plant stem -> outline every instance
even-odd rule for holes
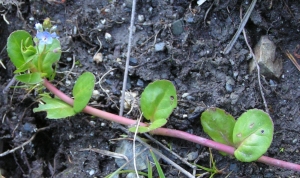
[[[150,132],[152,134],[166,136],[170,137],[179,138],[192,142],[208,147],[224,152],[228,154],[233,155],[235,150],[233,147],[216,142],[202,137],[190,134],[189,133],[173,129],[163,128],[159,128]],[[100,117],[100,118],[119,123],[128,126],[136,124],[135,120],[130,119],[110,113],[96,109],[87,105],[83,111],[84,112],[94,116]],[[300,165],[272,158],[266,156],[262,156],[256,161],[260,162],[277,167],[285,168],[288,169],[298,171],[300,172]],[[44,86],[63,101],[73,106],[73,100],[68,96],[59,90],[48,81],[49,80],[44,79]],[[140,123],[141,126],[146,126],[146,123]]]

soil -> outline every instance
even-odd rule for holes
[[[241,34],[229,54],[221,53],[232,38],[240,23],[240,8],[245,13],[252,1],[246,0],[240,1],[234,0],[230,1],[208,0],[199,7],[197,1],[175,0],[160,1],[156,0],[138,0],[127,89],[140,95],[147,84],[158,79],[169,79],[176,86],[179,100],[178,104],[165,127],[177,129],[208,138],[201,128],[199,117],[206,108],[213,106],[221,108],[237,117],[248,109],[255,108],[264,109],[256,72],[250,74],[249,67],[251,56],[242,34]],[[0,67],[0,88],[3,89],[13,77],[15,68],[8,59],[5,47],[7,36],[15,30],[24,29],[35,35],[34,24],[50,16],[53,24],[57,25],[60,38],[64,52],[57,68],[58,73],[53,83],[60,89],[69,95],[76,79],[82,72],[87,71],[94,73],[98,81],[105,73],[100,86],[96,85],[95,90],[99,90],[99,95],[93,97],[90,105],[106,111],[118,114],[118,108],[122,85],[127,48],[131,10],[131,0],[66,0],[65,4],[50,0],[22,1],[1,1],[0,10],[2,15],[0,19],[0,48],[2,61],[6,68]],[[84,114],[79,114],[71,118],[56,120],[47,120],[45,113],[33,113],[32,109],[37,107],[38,94],[18,88],[9,90],[7,94],[1,94],[1,105],[0,112],[1,124],[0,131],[2,152],[19,146],[34,135],[36,129],[48,127],[38,133],[32,142],[8,155],[0,158],[1,173],[6,177],[104,177],[117,169],[114,158],[93,152],[79,150],[90,147],[114,152],[119,142],[113,139],[121,138],[124,133],[110,122]],[[285,54],[286,50],[293,52],[300,41],[300,8],[298,0],[258,0],[253,12],[245,27],[250,45],[253,49],[262,35],[266,35],[277,45],[276,58],[283,60],[283,70],[280,78],[271,78],[262,75],[262,86],[275,129],[272,145],[265,155],[275,158],[300,164],[299,146],[300,118],[300,73]],[[215,177],[298,177],[299,173],[255,162],[249,163],[242,163],[230,157],[224,157],[215,150],[212,150],[216,165],[223,172]],[[155,136],[156,140],[163,141],[172,146],[172,151],[185,158],[189,153],[197,151],[202,158],[196,163],[209,168],[210,162],[209,149],[200,145],[177,139]],[[162,160],[162,167],[167,177],[186,177]],[[139,118],[138,107],[134,107],[127,117],[132,118]],[[177,163],[191,172],[192,170],[179,160],[172,157],[166,151],[162,151]],[[93,58],[96,53],[101,53],[103,58]],[[155,50],[155,44],[160,44],[164,48]],[[107,32],[112,36],[111,40],[104,36]],[[197,174],[206,173],[202,169]],[[75,59],[75,67],[71,67]],[[4,17],[9,23],[5,22]]]

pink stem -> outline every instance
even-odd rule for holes
[[[235,148],[201,137],[177,130],[165,128],[159,128],[151,132],[153,134],[183,139],[189,141],[208,147],[233,155]],[[89,106],[86,106],[83,112],[111,121],[119,123],[127,126],[136,124],[135,120],[130,119],[110,113],[103,111],[97,109]],[[280,160],[272,158],[266,156],[262,156],[256,161],[270,165],[297,171],[300,171],[300,165]],[[68,104],[73,105],[73,99],[72,99],[63,93],[50,83],[48,80],[44,79],[44,86],[50,90],[54,94]],[[146,126],[145,122],[139,125]]]

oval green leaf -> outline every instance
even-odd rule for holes
[[[232,116],[223,110],[218,108],[210,108],[206,110],[206,111],[202,113],[201,118],[201,123],[203,127],[204,132],[208,134],[214,141],[228,145],[229,145],[233,146],[232,133],[236,122],[233,116]]]
[[[47,118],[50,119],[57,119],[64,118],[72,116],[76,114],[71,106],[61,100],[57,98],[43,97],[42,100],[47,104],[39,104],[38,108],[34,108],[33,111],[34,112],[46,111],[47,113]]]
[[[145,118],[149,120],[153,123],[155,120],[164,119],[168,118],[172,112],[173,110],[177,105],[177,98],[175,86],[170,81],[166,80],[159,80],[152,83],[151,83],[146,87],[141,96],[140,105],[141,103],[141,109]]]
[[[273,138],[273,134],[274,128],[272,120],[268,114],[261,110],[255,109],[251,109],[241,115],[238,119],[235,125],[233,132],[233,142],[237,148],[234,153],[235,157],[239,160],[243,162],[248,162],[255,161],[265,153],[270,146]]]
[[[87,105],[92,95],[94,89],[95,81],[95,77],[92,73],[88,72],[85,72],[78,78],[76,82],[72,92],[74,97],[74,104],[73,108],[76,113],[81,112]]]
[[[138,129],[138,131],[136,132],[140,133],[144,133],[149,132],[149,127],[143,126],[139,126]],[[136,130],[136,126],[132,127],[130,127],[129,130],[131,132],[135,132]]]
[[[21,67],[23,68],[27,68],[23,66],[26,62],[26,59],[35,54],[35,50],[32,49],[33,43],[33,41],[31,35],[27,32],[23,30],[19,30],[10,34],[10,35],[7,40],[7,51],[8,55],[12,62],[16,67],[17,69]]]
[[[155,120],[154,122],[149,125],[149,131],[154,130],[163,126],[167,123],[167,120],[165,119],[158,119],[160,120]]]
[[[39,83],[43,80],[42,77],[41,73],[37,72],[33,73],[23,74],[16,76],[16,78],[17,80],[27,84],[35,84]]]

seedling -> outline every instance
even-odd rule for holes
[[[300,171],[300,165],[295,164],[267,157],[262,155],[266,152],[272,141],[273,129],[273,123],[269,116],[261,110],[254,109],[246,112],[236,121],[230,115],[219,109],[211,109],[203,113],[201,120],[205,131],[217,142],[178,130],[163,128],[159,128],[165,125],[170,114],[177,105],[177,99],[175,87],[170,81],[163,80],[153,82],[146,88],[141,97],[141,108],[145,117],[151,123],[140,123],[138,132],[150,132],[153,134],[179,138],[216,149],[227,154],[234,154],[238,160],[247,162],[256,160],[271,165],[298,171]],[[39,107],[34,109],[34,112],[43,111],[47,111],[47,118],[51,119],[55,119],[68,117],[80,112],[84,112],[100,118],[119,123],[124,125],[131,126],[135,124],[135,120],[130,119],[87,106],[95,83],[94,75],[88,72],[79,77],[72,92],[74,100],[60,91],[48,81],[54,79],[55,75],[55,68],[52,67],[60,60],[61,53],[61,49],[59,40],[55,32],[56,27],[51,25],[50,19],[45,19],[44,25],[36,24],[37,35],[33,38],[29,33],[23,30],[19,30],[14,32],[9,36],[7,44],[7,52],[12,62],[16,67],[16,79],[26,84],[29,90],[35,86],[40,93],[45,104],[40,104]],[[41,93],[42,89],[39,85],[45,87],[57,97],[53,98],[50,95]],[[131,127],[131,131],[135,130]]]
[[[270,146],[272,141],[274,128],[273,123],[269,115],[261,110],[255,109],[248,110],[244,113],[235,121],[234,118],[223,110],[216,108],[210,108],[202,114],[201,118],[201,122],[204,130],[212,139],[218,142],[233,146],[237,149],[234,152],[235,157],[239,160],[244,162],[248,162],[255,161],[265,153]]]

